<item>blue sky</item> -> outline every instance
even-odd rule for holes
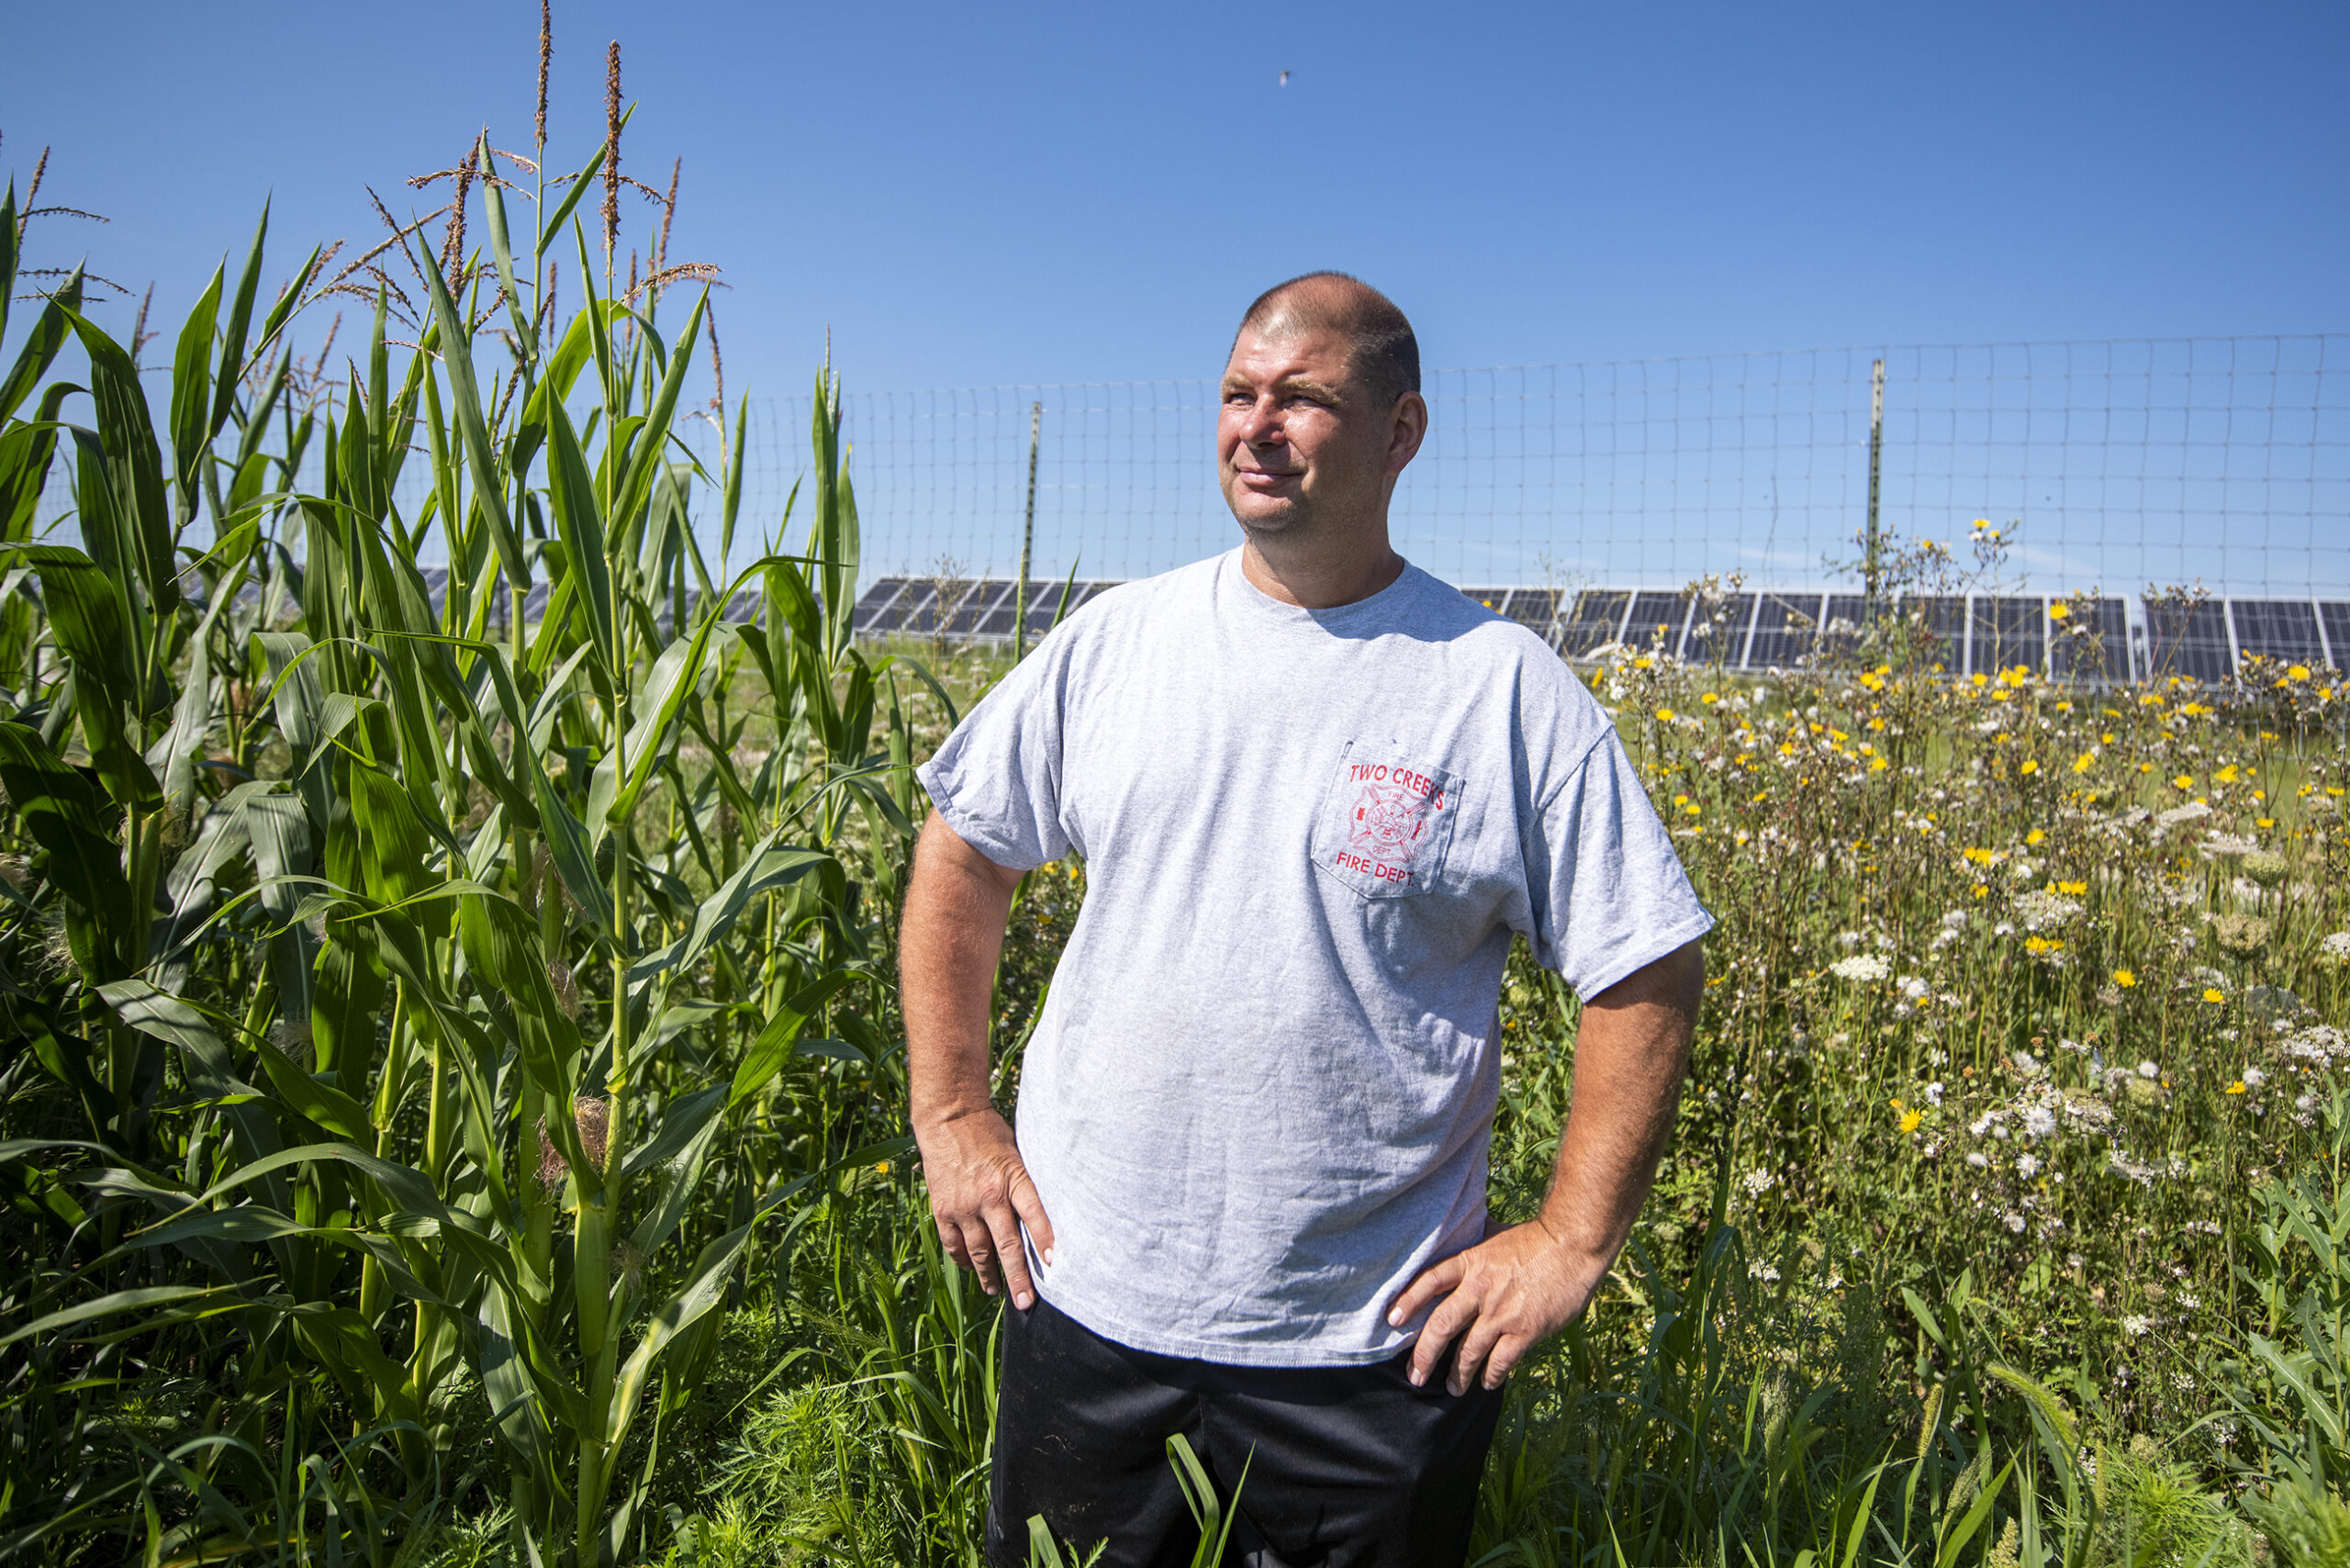
[[[624,148],[628,171],[658,185],[685,159],[674,255],[717,262],[732,286],[718,296],[732,391],[800,394],[827,339],[852,390],[1213,376],[1239,308],[1265,284],[1318,265],[1350,269],[1387,289],[1415,317],[1430,365],[1528,364],[1839,345],[2320,331],[2349,329],[2350,8],[2341,5],[1588,6],[996,6],[557,4],[552,162],[576,167],[600,135],[603,45],[620,38],[634,118]],[[106,227],[51,221],[32,239],[37,261],[76,255],[138,290],[152,278],[167,326],[273,194],[281,267],[312,240],[377,233],[364,185],[408,211],[404,175],[449,163],[485,120],[498,145],[528,146],[539,22],[534,3],[173,6],[139,1],[110,8],[100,36],[83,7],[22,7],[9,19],[11,47],[43,69],[15,73],[0,113],[0,162],[23,180],[42,144],[54,144],[44,197],[111,215]]]
[[[1266,282],[1316,265],[1358,271],[1405,304],[1434,364],[1521,364],[1831,344],[2319,330],[2349,326],[2350,6],[2013,5],[2009,6],[895,6],[557,4],[554,145],[572,165],[595,145],[605,40],[621,39],[634,118],[626,166],[655,183],[685,158],[677,253],[720,263],[731,382],[797,391],[831,330],[843,369],[867,388],[1213,375],[1237,310]],[[273,193],[286,261],[297,239],[369,236],[368,183],[399,205],[402,176],[447,163],[483,120],[504,146],[528,144],[538,17],[533,4],[126,6],[112,7],[101,39],[80,7],[23,7],[8,26],[21,61],[0,114],[0,161],[23,178],[41,144],[54,144],[46,195],[112,216],[108,227],[54,223],[36,242],[50,257],[84,245],[98,269],[138,287],[153,278],[167,319]]]

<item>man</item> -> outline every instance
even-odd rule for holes
[[[913,1126],[943,1243],[992,1291],[1008,1287],[989,1536],[991,1562],[1024,1563],[1029,1517],[1120,1566],[1187,1563],[1197,1540],[1165,1451],[1180,1431],[1237,1504],[1240,1560],[1257,1565],[1460,1563],[1506,1372],[1584,1306],[1626,1238],[1670,1128],[1703,980],[1701,910],[1606,715],[1542,641],[1403,562],[1387,538],[1390,497],[1427,429],[1411,326],[1385,297],[1345,274],[1314,274],[1271,289],[1248,310],[1225,369],[1217,438],[1221,484],[1245,540],[1234,553],[1105,594],[1068,620],[981,701],[919,775],[932,798],[901,928]],[[1583,994],[1572,1109],[1539,1218],[1488,1232],[1483,1197],[1498,1085],[1497,989],[1515,935]],[[990,989],[1012,894],[1024,870],[1073,851],[1087,858],[1089,892],[1024,1060],[1016,1138],[988,1096]]]

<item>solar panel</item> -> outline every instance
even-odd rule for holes
[[[1586,656],[1597,648],[1617,639],[1630,596],[1625,592],[1614,590],[1585,590],[1578,594],[1572,612],[1562,622],[1557,645],[1561,655],[1570,657]]]
[[[1548,642],[1553,636],[1561,596],[1558,589],[1545,588],[1522,588],[1510,590],[1504,613],[1535,632]]]
[[[1635,595],[1623,639],[1629,644],[1672,655],[1678,653],[1689,612],[1690,597],[1684,593],[1642,591]]]
[[[992,610],[1014,591],[1014,584],[1008,581],[983,580],[965,585],[957,595],[951,595],[937,609],[945,622],[943,629],[948,635],[968,636],[987,634],[984,629]],[[1008,635],[1012,627],[1008,611],[1002,625],[1002,634]]]
[[[1000,585],[990,583],[980,585],[984,593],[974,598],[983,598],[986,607],[984,611],[976,611],[975,636],[1010,636],[1013,631],[1019,607],[1017,603],[1018,587],[1016,580]]]
[[[1082,599],[1081,585],[1063,580],[1039,583],[1032,582],[1026,609],[1025,622],[1027,633],[1033,638],[1048,633],[1053,627],[1066,591],[1070,610],[1074,610]]]
[[[2128,679],[2132,672],[2124,601],[2117,597],[2060,601],[2065,614],[2059,618],[2051,608],[2052,630],[2049,641],[2049,669],[2055,678],[2095,681]]]
[[[2314,666],[2350,660],[2350,600],[2145,599],[2145,640],[2135,643],[2124,599],[1982,594],[1903,597],[1897,608],[1923,639],[1923,662],[1954,676],[2023,666],[2061,678],[2096,682],[2188,676],[2210,683],[2232,678],[2237,650]],[[1659,651],[1691,662],[1756,671],[1849,654],[1856,644],[1867,600],[1856,592],[1730,593],[1712,601],[1676,589],[1588,588],[1568,599],[1553,588],[1464,587],[1464,596],[1534,630],[1569,658],[1583,658],[1610,643]],[[942,627],[936,580],[892,575],[874,580],[859,598],[854,622],[859,636],[912,635],[1010,640],[1018,613],[1016,584],[1002,577],[963,583]],[[1119,582],[1047,580],[1030,583],[1024,618],[1032,640],[1050,631],[1066,588],[1071,612]],[[764,609],[763,590],[739,593],[722,613],[730,622],[751,622]],[[446,599],[447,567],[419,566],[437,613]],[[541,581],[526,599],[526,621],[543,616],[549,592]],[[509,608],[502,597],[489,608],[491,623],[501,627]]]
[[[2324,601],[2320,604],[2321,625],[2329,646],[2328,663],[2337,668],[2350,663],[2350,601]]]
[[[2226,681],[2233,677],[2234,662],[2223,601],[2215,599],[2191,600],[2156,598],[2143,600],[2148,631],[2149,678],[2157,680],[2178,675],[2208,682]]]
[[[1758,608],[1755,628],[1744,667],[1757,669],[1790,666],[1809,652],[1819,623],[1823,595],[1808,594],[1796,596],[1765,595]]]
[[[1977,595],[1972,600],[1971,674],[1993,674],[2020,666],[2035,673],[2045,668],[2046,607],[2039,597]]]
[[[1840,657],[1847,654],[1856,645],[1862,625],[1866,619],[1867,602],[1865,595],[1828,595],[1818,644],[1818,650],[1823,656]]]
[[[1710,605],[1701,599],[1694,608],[1683,646],[1683,657],[1693,663],[1737,666],[1744,654],[1759,595],[1739,592]]]
[[[2287,664],[2322,664],[2324,660],[2315,605],[2306,600],[2238,599],[2229,602],[2237,645],[2244,655],[2264,655]]]
[[[1926,665],[1953,674],[1964,674],[1966,667],[1966,601],[1963,596],[1920,596],[1903,599],[1900,613],[1915,616],[1925,641],[1923,658]]]
[[[891,614],[892,604],[908,585],[908,579],[897,577],[886,577],[878,580],[861,598],[853,618],[853,630],[858,635],[875,635],[894,629],[902,616],[902,610],[894,618]]]
[[[901,595],[877,621],[876,631],[881,633],[927,632],[934,629],[928,611],[936,596],[936,586],[930,581],[913,580],[907,582]]]

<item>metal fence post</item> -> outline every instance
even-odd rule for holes
[[[1867,505],[1864,543],[1864,592],[1863,624],[1873,624],[1879,615],[1881,607],[1881,537],[1879,518],[1885,375],[1885,362],[1881,357],[1874,362],[1872,380],[1872,401]]]
[[[1024,532],[1014,598],[1014,651],[1015,662],[1024,657],[1025,635],[1035,500],[1042,404],[1040,399],[1032,403],[1032,422]]]

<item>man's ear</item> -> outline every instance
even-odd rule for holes
[[[1428,427],[1429,412],[1423,395],[1416,391],[1407,391],[1398,399],[1392,426],[1387,467],[1391,476],[1398,475],[1412,461],[1424,441]]]

